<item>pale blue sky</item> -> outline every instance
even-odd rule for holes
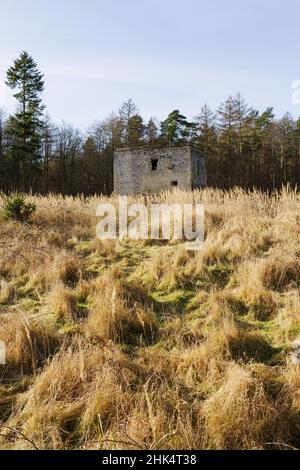
[[[112,110],[117,111],[122,103],[130,97],[134,99],[144,117],[156,116],[163,119],[173,108],[178,108],[190,118],[199,112],[202,105],[206,102],[214,108],[231,94],[241,91],[250,104],[261,110],[273,105],[278,116],[290,111],[294,116],[300,115],[300,105],[293,105],[291,101],[291,83],[300,78],[300,4],[298,0],[106,0],[0,0],[0,71],[2,82],[6,68],[22,50],[26,50],[35,58],[45,75],[46,85],[44,97],[48,112],[57,123],[63,119],[84,129],[96,120],[104,119]],[[11,112],[14,108],[14,103],[8,93],[5,105]]]

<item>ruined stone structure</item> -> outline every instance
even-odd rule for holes
[[[119,194],[124,195],[143,193],[157,193],[162,190],[177,187],[184,190],[189,190],[199,188],[206,186],[206,170],[205,159],[201,153],[194,147],[186,146],[188,147],[176,147],[148,150],[150,149],[134,149],[124,148],[116,150],[114,154],[114,191]]]

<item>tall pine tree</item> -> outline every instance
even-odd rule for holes
[[[13,66],[8,69],[6,84],[12,89],[17,91],[14,95],[18,102],[17,110],[12,120],[11,131],[13,139],[13,144],[11,150],[11,157],[14,162],[16,170],[16,189],[26,191],[33,186],[34,180],[39,167],[38,164],[40,158],[42,121],[41,119],[44,108],[40,96],[44,88],[43,74],[38,70],[36,62],[33,59],[27,52],[22,52],[17,60],[15,60]]]

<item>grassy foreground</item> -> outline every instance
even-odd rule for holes
[[[191,193],[162,193],[156,201],[204,202],[206,206],[206,242],[203,250],[195,253],[186,251],[180,243],[114,241],[100,242],[95,235],[95,208],[106,198],[65,198],[53,196],[33,198],[38,208],[29,225],[0,219],[0,339],[7,344],[7,364],[0,366],[0,449],[19,449],[283,449],[300,448],[300,368],[291,363],[291,344],[300,337],[300,195],[288,190],[269,196],[235,190],[227,192],[208,190]]]

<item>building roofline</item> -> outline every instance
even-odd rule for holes
[[[199,148],[195,145],[191,145],[177,146],[174,145],[172,146],[157,147],[151,148],[143,147],[139,148],[125,147],[118,147],[114,149],[114,152],[126,152],[130,151],[133,152],[148,151],[163,150],[182,149],[197,150],[195,151],[201,152]]]

